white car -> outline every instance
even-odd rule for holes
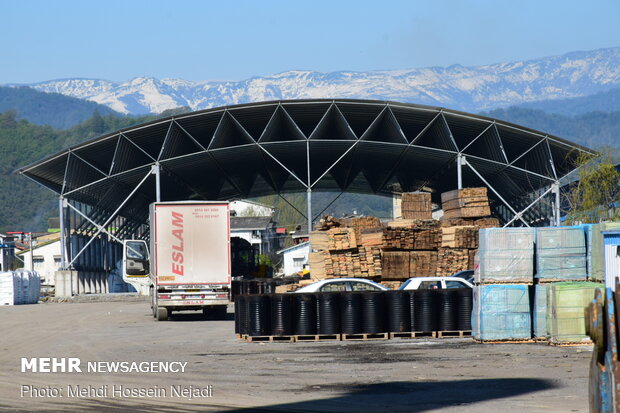
[[[354,291],[385,291],[389,289],[370,280],[359,278],[335,278],[333,279],[325,279],[303,287],[293,292],[296,293],[328,292]]]
[[[473,288],[473,284],[462,278],[458,277],[417,277],[415,278],[411,278],[406,281],[400,286],[399,290],[436,289],[459,288]]]

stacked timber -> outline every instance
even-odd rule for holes
[[[417,219],[428,220],[432,219],[432,212],[431,193],[420,193],[403,193],[402,196],[401,213],[403,219]]]
[[[357,246],[356,238],[354,229],[352,228],[338,227],[340,228],[334,228],[327,231],[328,239],[328,250],[347,250],[356,248]]]
[[[441,233],[438,227],[438,221],[430,220],[399,220],[389,222],[383,234],[383,246],[387,249],[412,250],[436,250],[441,242]]]
[[[351,218],[347,220],[343,220],[346,226],[353,229],[357,240],[360,241],[362,232],[382,232],[382,226],[379,218],[370,216],[365,216],[363,217]]]
[[[470,254],[468,249],[457,248],[459,249],[451,248],[440,248],[437,253],[437,266],[435,274],[437,276],[449,276],[459,271],[470,269]]]
[[[460,218],[467,218],[486,217],[490,215],[490,208],[486,186],[477,188],[467,188],[459,189],[447,192],[441,194],[442,207],[445,219]]]
[[[410,278],[410,251],[384,251],[382,258],[382,280],[396,280],[401,281]]]
[[[437,251],[411,251],[410,254],[410,265],[409,265],[411,277],[418,276],[432,276],[436,273],[437,263],[437,259],[438,255]]]
[[[372,217],[365,217],[350,219],[335,219],[328,216],[323,218],[318,228],[323,229],[313,231],[310,235],[310,241],[313,252],[310,253],[309,261],[312,278],[316,280],[338,277],[360,277],[375,278],[380,277],[382,272],[381,261],[382,230],[378,218]]]
[[[479,227],[475,226],[455,226],[453,227],[442,227],[441,246],[443,248],[478,249],[478,235]]]
[[[476,226],[482,229],[487,228],[496,228],[500,226],[500,221],[496,218],[490,217],[486,217],[474,219],[460,218],[448,218],[442,217],[440,223],[441,227],[466,226]]]

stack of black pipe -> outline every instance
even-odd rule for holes
[[[400,333],[409,331],[420,332],[471,330],[472,290],[468,288],[460,289],[367,292],[341,292],[265,294],[238,295],[235,299],[235,332],[240,335],[261,336],[358,334],[364,333],[368,334],[392,332]]]

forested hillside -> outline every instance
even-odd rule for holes
[[[49,126],[34,125],[25,120],[19,120],[15,111],[0,113],[0,231],[16,230],[21,231],[43,231],[47,229],[47,218],[58,214],[57,196],[43,187],[16,173],[17,169],[58,151],[68,146],[104,133],[151,120],[152,117],[137,118],[133,117],[103,116],[96,114],[88,120],[73,128],[65,131],[57,130]]]
[[[567,116],[546,113],[540,110],[517,107],[511,107],[504,109],[499,109],[484,113],[483,115],[503,120],[542,131],[574,142],[595,149],[605,146],[611,146],[620,148],[620,111],[612,112],[592,112],[576,116]]]
[[[154,116],[136,117],[127,117],[112,115],[102,115],[96,112],[87,120],[68,130],[60,130],[47,126],[38,126],[20,118],[16,111],[0,113],[0,148],[2,159],[0,166],[0,231],[15,230],[46,230],[47,218],[57,214],[57,197],[50,191],[16,173],[17,169],[72,145],[112,131],[152,120]],[[620,148],[620,112],[594,112],[572,117],[555,114],[549,114],[539,110],[513,107],[491,111],[485,115],[543,131],[596,149],[606,145]],[[344,194],[325,212],[340,216],[354,212],[385,217],[390,214],[391,199],[364,195]],[[256,201],[276,206],[280,212],[279,219],[281,225],[291,225],[305,223],[305,219],[278,196],[261,197]],[[324,194],[316,193],[313,197],[313,212],[317,214],[338,194]],[[305,194],[287,194],[287,200],[305,212]],[[181,108],[159,115],[164,116],[185,112],[189,108]]]
[[[28,87],[0,87],[0,113],[10,110],[16,111],[18,119],[23,119],[38,125],[48,125],[60,129],[70,128],[89,119],[95,111],[105,116],[112,114],[122,116],[108,107],[94,102],[67,96],[56,93],[44,93]]]

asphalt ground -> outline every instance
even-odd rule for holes
[[[155,322],[146,302],[96,302],[92,303],[50,303],[0,308],[0,410],[60,412],[73,411],[100,412],[188,412],[192,411],[331,412],[588,412],[588,369],[592,353],[589,347],[558,348],[540,344],[478,344],[469,339],[404,339],[365,341],[335,341],[292,343],[244,343],[235,338],[232,314],[225,320],[203,320],[198,313],[178,313],[168,322]],[[89,362],[103,362],[106,367],[112,361],[136,362],[172,362],[187,363],[183,372],[128,372],[88,371]],[[22,359],[36,358],[79,358],[82,372],[44,372],[22,371]]]

